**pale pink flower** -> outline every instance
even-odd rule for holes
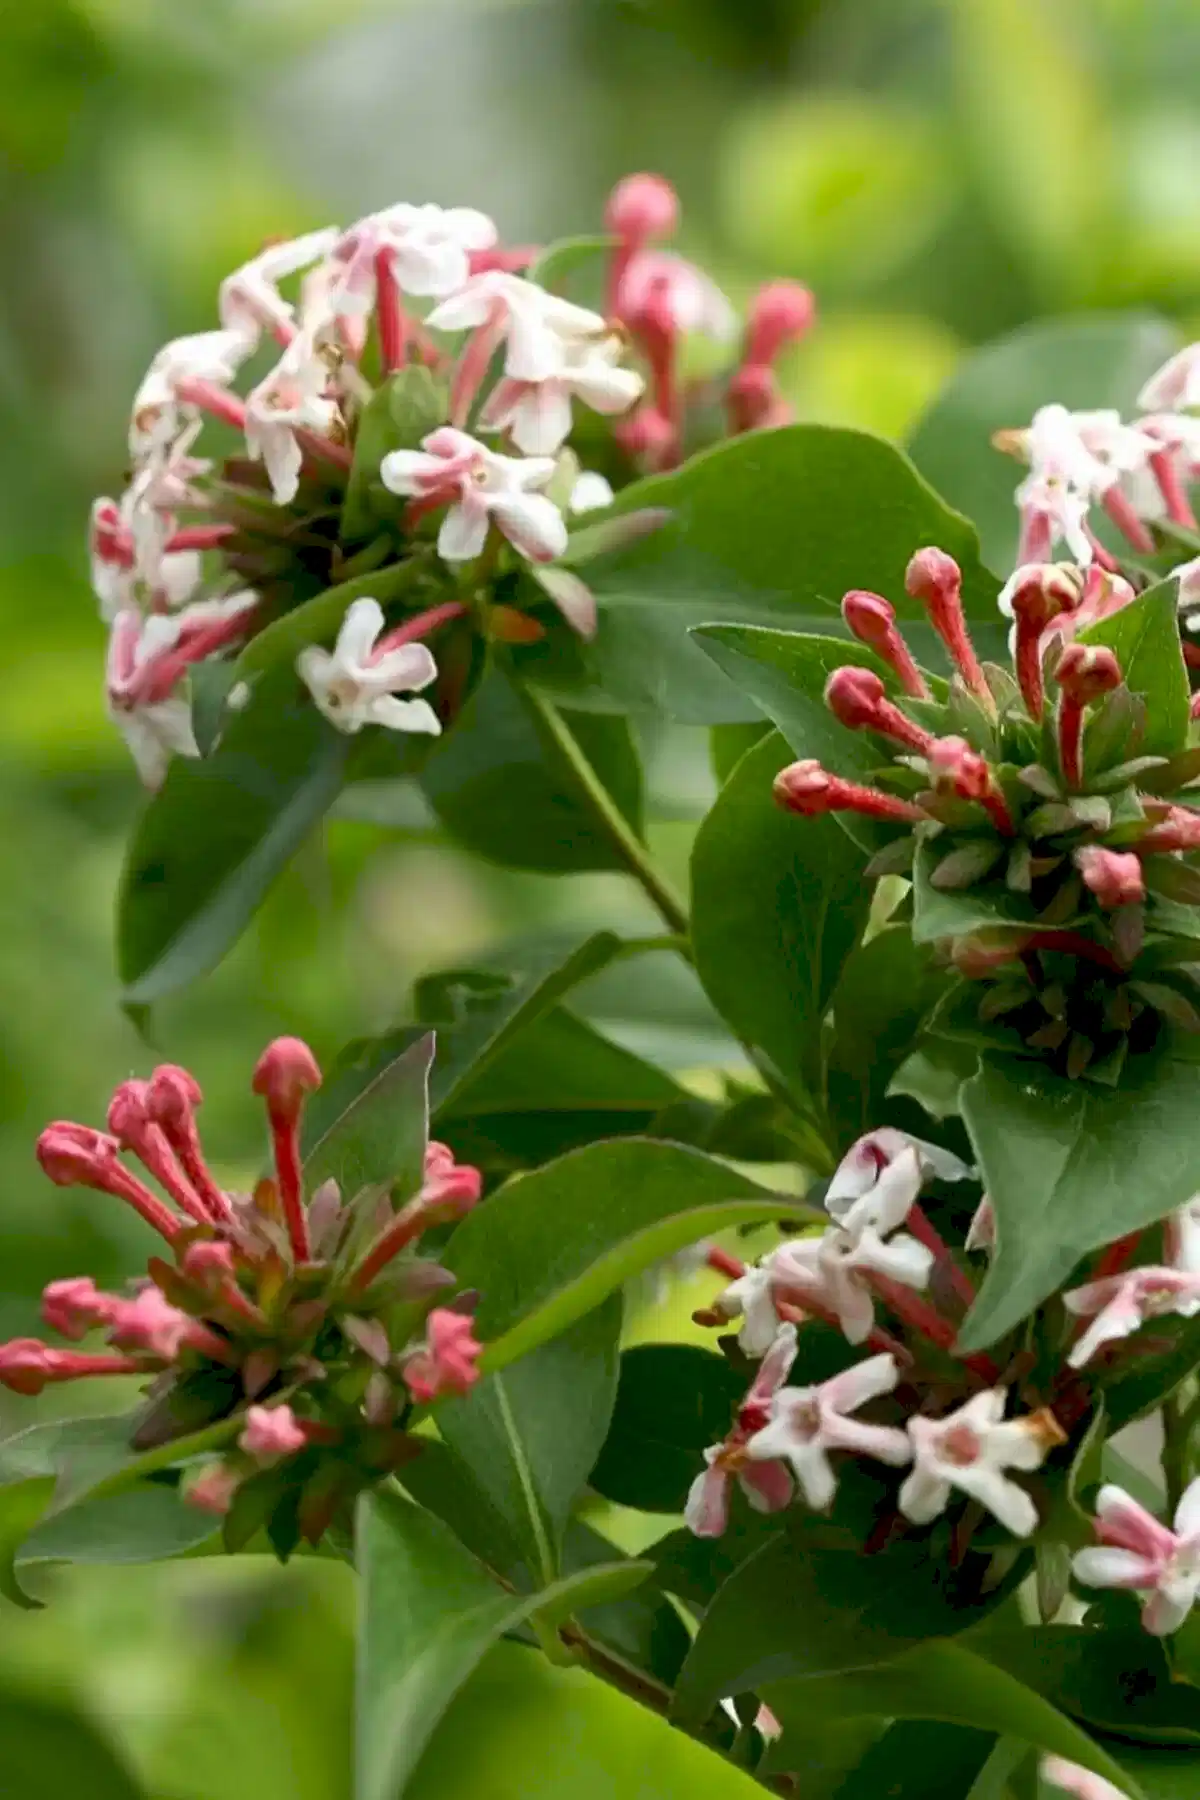
[[[98,1290],[91,1277],[79,1277],[53,1281],[43,1289],[41,1315],[46,1325],[71,1341],[80,1341],[90,1330],[111,1320],[115,1308],[123,1304],[118,1297]]]
[[[143,784],[152,790],[160,787],[173,754],[196,758],[200,754],[193,730],[190,704],[184,696],[174,693],[152,702],[136,699],[138,682],[152,661],[178,643],[179,616],[156,614],[145,620],[139,611],[127,609],[116,614],[111,625],[106,678],[106,695],[109,717],[123,735]]]
[[[1200,1595],[1200,1480],[1194,1480],[1184,1493],[1174,1515],[1174,1530],[1165,1526],[1122,1489],[1114,1485],[1103,1485],[1097,1497],[1095,1525],[1100,1544],[1077,1552],[1072,1565],[1075,1578],[1087,1586],[1135,1591],[1146,1596],[1141,1618],[1144,1629],[1156,1636],[1170,1635],[1182,1626]]]
[[[286,1404],[254,1405],[247,1409],[245,1425],[238,1439],[239,1447],[262,1467],[266,1467],[305,1448],[309,1438],[291,1407]]]
[[[1104,1345],[1128,1337],[1148,1320],[1172,1314],[1190,1318],[1200,1313],[1200,1274],[1162,1266],[1136,1269],[1089,1283],[1063,1294],[1063,1304],[1074,1315],[1093,1319],[1091,1324],[1071,1350],[1068,1359],[1072,1367],[1083,1368]]]
[[[640,399],[645,383],[639,374],[618,364],[623,349],[615,337],[564,340],[555,372],[536,382],[505,376],[496,384],[479,417],[480,430],[509,433],[517,447],[528,456],[554,455],[569,436],[572,425],[572,401],[577,398],[598,414],[615,415],[627,412]]]
[[[397,450],[384,457],[380,472],[382,481],[393,493],[410,496],[425,508],[450,503],[438,535],[438,553],[448,562],[470,561],[482,553],[492,520],[518,551],[536,561],[552,561],[566,549],[567,531],[560,509],[540,491],[553,477],[556,463],[549,457],[518,459],[497,454],[466,433],[446,425],[423,438],[421,451]]]
[[[913,1443],[915,1466],[901,1488],[897,1503],[902,1514],[916,1524],[928,1524],[945,1510],[956,1488],[986,1507],[1014,1536],[1027,1537],[1037,1528],[1038,1512],[1031,1497],[1005,1473],[1010,1468],[1028,1472],[1039,1467],[1060,1434],[1042,1414],[1005,1421],[1006,1390],[997,1387],[977,1394],[954,1412],[938,1420],[917,1416],[908,1419],[908,1430]]]
[[[416,1402],[425,1404],[446,1394],[466,1395],[479,1378],[478,1360],[484,1347],[473,1336],[473,1320],[468,1316],[443,1308],[435,1308],[427,1318],[425,1348],[406,1357],[401,1374]]]
[[[739,333],[738,315],[727,297],[705,272],[678,254],[653,247],[636,250],[623,269],[615,299],[616,316],[635,325],[648,303],[666,310],[678,335],[702,334],[720,343],[730,343]]]
[[[468,207],[443,208],[431,203],[418,205],[402,202],[362,219],[341,236],[334,255],[345,271],[338,286],[338,308],[352,314],[369,307],[375,288],[375,261],[380,251],[386,252],[393,277],[401,291],[412,296],[442,298],[455,294],[469,282],[471,254],[492,248],[499,241],[496,225],[486,214]]]
[[[156,1286],[148,1285],[131,1301],[118,1301],[111,1309],[107,1322],[109,1339],[115,1347],[135,1351],[147,1351],[167,1362],[173,1362],[196,1328],[190,1316],[170,1303]]]
[[[565,345],[590,340],[601,341],[610,334],[603,316],[552,294],[521,276],[498,269],[471,276],[456,293],[441,302],[429,315],[427,323],[433,329],[451,332],[487,328],[497,344],[505,343],[504,375],[525,382],[541,383],[555,377],[561,366]]]
[[[338,402],[331,390],[333,355],[330,344],[332,317],[328,302],[328,283],[324,270],[317,270],[307,279],[302,297],[300,322],[274,369],[248,394],[245,409],[245,441],[250,458],[263,461],[277,505],[288,505],[296,497],[303,461],[302,433],[309,432],[332,441],[343,424]]]
[[[255,338],[240,330],[216,330],[171,340],[157,353],[136,391],[132,410],[129,441],[130,453],[137,459],[175,439],[198,415],[196,407],[178,397],[179,384],[190,380],[226,387],[254,349]]]
[[[837,1478],[828,1453],[839,1450],[900,1466],[912,1460],[912,1447],[905,1430],[865,1423],[847,1416],[868,1402],[894,1390],[900,1374],[894,1357],[885,1353],[868,1359],[818,1385],[805,1388],[783,1388],[770,1401],[770,1422],[750,1439],[746,1453],[753,1459],[783,1460],[789,1463],[807,1503],[816,1510],[827,1510],[835,1497]]]
[[[383,612],[376,600],[362,596],[348,607],[332,653],[318,646],[307,646],[297,657],[296,668],[322,714],[341,731],[353,735],[368,725],[380,725],[392,730],[439,735],[442,726],[432,707],[425,700],[400,700],[397,691],[420,692],[437,678],[437,666],[427,646],[413,642],[388,649]]]
[[[952,1181],[971,1177],[972,1169],[952,1152],[892,1127],[882,1127],[860,1136],[843,1158],[830,1182],[825,1199],[826,1210],[837,1220],[842,1221],[855,1203],[876,1189],[894,1164],[907,1152],[915,1153],[901,1165],[904,1186],[911,1186],[915,1166],[916,1185],[912,1189],[910,1205],[915,1201],[923,1182],[929,1178]]]
[[[708,1447],[704,1453],[706,1467],[691,1485],[684,1511],[685,1524],[697,1537],[712,1538],[721,1536],[727,1527],[732,1483],[736,1480],[753,1509],[765,1514],[783,1510],[792,1500],[793,1482],[785,1464],[779,1460],[750,1459],[748,1446],[752,1438],[768,1425],[770,1403],[785,1380],[796,1354],[796,1329],[791,1324],[780,1327],[777,1322],[773,1340],[740,1407],[731,1430],[720,1444]]]
[[[224,329],[255,339],[264,327],[286,343],[294,330],[295,307],[280,295],[278,282],[309,267],[331,253],[339,238],[338,227],[327,227],[284,242],[269,245],[222,281],[218,296],[218,313]]]
[[[1200,406],[1200,342],[1186,347],[1174,355],[1147,380],[1138,395],[1138,406],[1147,413],[1174,412]]]

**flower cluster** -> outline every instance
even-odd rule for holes
[[[52,1281],[42,1295],[44,1323],[73,1345],[101,1333],[104,1350],[63,1349],[29,1337],[0,1345],[0,1385],[33,1396],[50,1384],[115,1374],[148,1378],[148,1402],[131,1431],[132,1447],[146,1449],[216,1426],[223,1453],[188,1473],[185,1493],[194,1504],[224,1515],[234,1547],[264,1525],[284,1553],[301,1535],[314,1543],[359,1489],[396,1469],[416,1448],[403,1426],[412,1406],[470,1390],[479,1374],[469,1295],[455,1297],[453,1276],[418,1248],[425,1231],[463,1216],[481,1197],[481,1175],[437,1142],[427,1145],[422,1184],[397,1209],[386,1186],[343,1197],[332,1179],[307,1194],[299,1139],[306,1096],[322,1082],[312,1051],[295,1038],[269,1044],[255,1070],[252,1088],[265,1101],[275,1168],[246,1195],[223,1190],[205,1160],[195,1120],[202,1092],[189,1072],[171,1064],[117,1087],[104,1131],[66,1121],[48,1125],[37,1143],[41,1167],[57,1185],[87,1187],[125,1200],[164,1241],[167,1252],[149,1258],[146,1277],[128,1295],[103,1292],[87,1276]],[[123,1160],[122,1152],[138,1158],[158,1191]]]
[[[929,1181],[961,1182],[973,1174],[953,1153],[889,1127],[860,1138],[837,1168],[824,1198],[831,1222],[819,1237],[787,1239],[749,1268],[714,1248],[709,1265],[735,1277],[696,1318],[710,1327],[737,1320],[736,1352],[759,1365],[725,1440],[709,1449],[689,1496],[686,1521],[699,1536],[719,1536],[726,1528],[734,1483],[759,1512],[778,1513],[796,1500],[823,1513],[836,1505],[841,1464],[852,1458],[905,1471],[893,1499],[882,1504],[879,1544],[895,1530],[927,1526],[956,1505],[955,1540],[960,1554],[984,1510],[1019,1540],[1034,1536],[1045,1514],[1044,1498],[1016,1477],[1033,1474],[1095,1408],[1094,1370],[1107,1371],[1133,1331],[1167,1313],[1191,1316],[1200,1310],[1200,1203],[1194,1200],[1167,1223],[1171,1266],[1132,1266],[1145,1251],[1141,1233],[1101,1251],[1088,1284],[1063,1294],[1044,1323],[1055,1349],[1041,1364],[1015,1344],[1005,1361],[956,1349],[957,1330],[976,1293],[967,1257],[950,1250],[919,1199]],[[1097,1505],[1098,1548],[1081,1550],[1074,1559],[1075,1578],[1086,1586],[1120,1586],[1146,1594],[1146,1629],[1160,1634],[1177,1630],[1200,1593],[1200,1481],[1187,1490],[1170,1531],[1115,1488],[1102,1488]],[[816,1384],[786,1385],[814,1322],[837,1329],[848,1345],[872,1352]],[[992,1233],[976,1226],[967,1245],[985,1243]]]
[[[1070,1073],[1115,1074],[1129,1048],[1152,1040],[1163,1019],[1189,1030],[1200,1027],[1200,997],[1188,966],[1200,877],[1189,857],[1200,847],[1200,815],[1186,803],[1197,768],[1193,749],[1171,757],[1138,754],[1146,724],[1146,702],[1129,691],[1114,651],[1085,641],[1086,628],[1135,601],[1131,584],[1099,565],[1036,564],[1018,569],[1000,597],[1011,620],[1013,671],[980,663],[963,612],[960,567],[946,552],[930,547],[912,556],[906,575],[907,593],[921,602],[956,671],[948,686],[918,668],[887,598],[858,590],[845,595],[841,610],[850,632],[879,658],[876,667],[848,665],[832,672],[824,698],[837,720],[879,746],[880,768],[872,783],[849,781],[808,759],[782,770],[774,786],[779,803],[804,817],[842,811],[873,821],[882,845],[869,870],[912,874],[917,922],[924,936],[938,938],[960,974],[984,983],[979,1018],[1005,1032],[1005,1042],[1053,1061]]]
[[[129,430],[130,477],[123,495],[95,501],[89,535],[94,587],[110,632],[106,698],[148,786],[160,784],[172,754],[198,755],[187,692],[189,670],[237,648],[283,612],[335,584],[415,560],[403,595],[419,608],[387,634],[381,612],[358,611],[332,656],[305,655],[297,669],[320,709],[340,728],[434,732],[440,719],[429,703],[396,698],[432,686],[437,666],[417,641],[468,613],[509,566],[550,564],[567,548],[566,513],[606,506],[618,487],[642,471],[668,468],[713,429],[713,387],[684,381],[684,349],[695,332],[742,346],[722,389],[729,432],[776,425],[788,417],[774,370],[781,349],[807,331],[814,312],[808,291],[787,281],[770,284],[753,301],[744,335],[731,304],[703,271],[663,245],[678,228],[678,200],[667,181],[641,174],[619,183],[606,209],[612,244],[603,312],[568,300],[537,280],[537,250],[502,247],[494,221],[474,209],[400,203],[358,221],[270,245],[220,284],[215,328],[169,342],[155,356],[134,397]],[[617,424],[587,442],[602,467],[583,471],[569,444],[577,404]],[[585,588],[567,575],[543,584],[577,630],[595,627]],[[536,620],[507,620],[517,638],[540,634]],[[502,635],[504,608],[489,626]]]

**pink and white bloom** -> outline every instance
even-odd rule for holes
[[[384,613],[376,600],[363,596],[349,605],[332,652],[312,644],[299,653],[296,668],[322,714],[341,731],[353,735],[368,725],[380,725],[393,730],[440,735],[441,725],[436,713],[426,700],[398,700],[397,692],[420,692],[437,678],[437,666],[426,645],[407,642],[389,650],[386,638],[379,642],[385,628]]]
[[[238,1439],[239,1447],[262,1467],[267,1467],[305,1448],[309,1438],[291,1407],[285,1403],[272,1406],[254,1405],[247,1409],[245,1425]]]
[[[853,1206],[883,1183],[898,1160],[904,1157],[900,1171],[906,1186],[916,1179],[909,1204],[914,1202],[925,1179],[952,1181],[971,1177],[973,1170],[952,1152],[895,1128],[883,1127],[859,1137],[842,1159],[830,1183],[825,1199],[826,1210],[837,1220],[843,1221]]]
[[[901,1467],[912,1460],[912,1445],[903,1429],[869,1424],[848,1416],[870,1401],[894,1390],[900,1375],[894,1356],[883,1354],[868,1359],[813,1387],[781,1389],[770,1402],[770,1422],[750,1439],[746,1452],[754,1460],[780,1460],[789,1463],[809,1507],[826,1511],[836,1495],[837,1478],[829,1452],[844,1451]]]
[[[996,1388],[981,1392],[941,1420],[915,1416],[907,1422],[916,1464],[902,1486],[897,1500],[901,1513],[915,1524],[928,1524],[945,1510],[956,1488],[982,1504],[1015,1536],[1028,1537],[1038,1525],[1038,1512],[1029,1494],[1006,1475],[1009,1468],[1028,1472],[1038,1468],[1055,1442],[1062,1441],[1061,1431],[1043,1414],[1005,1420],[1006,1389]]]
[[[487,328],[493,348],[505,343],[504,375],[522,382],[542,383],[557,376],[566,346],[592,340],[599,343],[611,334],[603,316],[548,292],[535,283],[507,271],[491,270],[470,277],[457,292],[441,302],[429,315],[426,323],[433,329],[450,332]]]
[[[427,1318],[425,1347],[407,1357],[402,1368],[403,1379],[417,1402],[425,1404],[446,1394],[466,1394],[480,1377],[478,1361],[484,1347],[473,1336],[473,1321],[469,1316],[444,1308],[435,1308]]]
[[[1064,542],[1073,560],[1082,566],[1090,564],[1093,554],[1091,541],[1085,528],[1089,510],[1089,500],[1060,477],[1035,471],[1017,486],[1014,497],[1020,511],[1021,528],[1017,559],[1021,565],[1050,562],[1057,543]]]
[[[470,279],[471,255],[494,247],[499,238],[494,220],[477,209],[401,202],[361,220],[342,235],[334,254],[346,271],[339,286],[339,309],[353,313],[369,306],[375,285],[375,260],[381,250],[386,252],[392,276],[401,291],[415,297],[445,298],[460,291]]]
[[[714,1299],[711,1310],[726,1321],[741,1317],[742,1323],[738,1336],[739,1347],[748,1358],[762,1358],[776,1341],[781,1326],[775,1302],[775,1268],[786,1258],[797,1248],[794,1244],[784,1243],[747,1268]]]
[[[199,755],[187,697],[175,691],[153,700],[138,698],[139,685],[155,661],[178,645],[180,615],[153,614],[148,619],[132,608],[117,613],[111,625],[106,677],[106,702],[110,719],[122,733],[143,784],[153,790],[162,785],[172,754],[195,758]]]
[[[328,287],[322,271],[315,271],[306,287],[302,303],[301,324],[288,343],[276,367],[248,394],[245,410],[245,441],[250,458],[263,461],[277,505],[289,505],[297,494],[304,452],[299,433],[308,432],[333,440],[342,424],[338,401],[331,391],[332,365],[329,337],[331,317],[327,309]]]
[[[811,1297],[833,1311],[849,1344],[865,1343],[875,1323],[875,1290],[870,1277],[874,1274],[917,1291],[927,1287],[934,1260],[933,1252],[908,1233],[899,1231],[886,1238],[887,1221],[876,1224],[867,1217],[855,1219],[850,1215],[844,1227],[833,1227],[818,1240],[804,1240],[795,1246],[796,1254],[779,1274],[779,1285],[794,1285],[799,1292],[801,1306],[806,1288]],[[870,1206],[868,1197],[859,1206]]]
[[[560,509],[540,491],[553,477],[556,464],[548,457],[518,459],[497,454],[466,433],[446,425],[423,438],[421,451],[396,450],[383,457],[380,474],[384,485],[395,494],[413,497],[423,511],[449,502],[438,536],[438,553],[448,562],[470,561],[482,553],[492,520],[518,551],[535,561],[552,561],[566,549],[567,529]]]
[[[678,335],[702,334],[721,344],[732,342],[740,330],[738,315],[726,295],[706,273],[677,253],[654,248],[636,250],[622,271],[615,298],[616,315],[636,328],[639,317],[649,304],[666,310]]]
[[[1148,1320],[1169,1315],[1191,1318],[1200,1313],[1200,1274],[1164,1266],[1136,1269],[1089,1283],[1063,1295],[1063,1303],[1074,1316],[1093,1319],[1091,1324],[1071,1349],[1068,1360],[1072,1367],[1083,1368],[1104,1345],[1127,1338]]]
[[[1146,1596],[1142,1614],[1142,1626],[1154,1636],[1166,1636],[1180,1629],[1200,1595],[1200,1480],[1193,1481],[1184,1493],[1175,1512],[1172,1530],[1160,1522],[1121,1488],[1105,1484],[1098,1493],[1095,1522],[1099,1544],[1077,1552],[1072,1565],[1075,1578],[1086,1586],[1136,1591]]]
[[[777,1324],[774,1336],[726,1439],[704,1451],[705,1468],[692,1484],[685,1507],[685,1523],[697,1537],[719,1538],[727,1528],[732,1483],[736,1480],[753,1509],[767,1514],[782,1510],[791,1502],[793,1486],[786,1464],[777,1460],[750,1457],[748,1447],[751,1439],[768,1425],[771,1401],[784,1382],[796,1355],[796,1327]]]
[[[1173,356],[1145,383],[1138,396],[1138,406],[1147,413],[1173,412],[1200,407],[1200,342],[1186,347]]]
[[[1075,1800],[1128,1800],[1127,1794],[1103,1777],[1075,1763],[1054,1755],[1046,1755],[1041,1759],[1040,1772],[1043,1781],[1064,1791]]]
[[[168,1362],[174,1362],[181,1348],[199,1332],[208,1335],[207,1328],[197,1325],[190,1316],[170,1303],[156,1286],[148,1285],[131,1301],[118,1300],[110,1309],[107,1322],[109,1340],[116,1348],[134,1351],[146,1351]]]
[[[195,405],[179,395],[179,386],[193,381],[227,388],[255,347],[255,338],[239,330],[218,330],[183,337],[169,342],[155,355],[134,396],[128,444],[132,455],[137,459],[177,438],[183,428],[199,416]]]
[[[264,328],[272,333],[285,344],[294,331],[295,307],[279,293],[278,282],[326,258],[339,240],[338,227],[327,227],[284,242],[271,244],[223,280],[218,291],[218,311],[222,327],[255,341]]]
[[[619,340],[611,336],[599,339],[582,338],[563,340],[557,369],[539,382],[505,376],[496,384],[479,417],[480,430],[509,433],[518,448],[530,456],[555,454],[569,435],[572,425],[572,401],[577,398],[600,415],[618,415],[626,412],[640,399],[645,385],[642,376],[618,363],[623,350]]]

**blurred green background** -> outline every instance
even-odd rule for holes
[[[53,1115],[99,1121],[114,1082],[153,1060],[119,1013],[109,945],[113,889],[138,790],[101,705],[102,631],[86,581],[82,532],[91,495],[120,490],[128,396],[160,340],[209,324],[219,277],[271,235],[354,217],[399,197],[483,206],[513,242],[594,229],[612,180],[637,166],[663,170],[682,190],[686,245],[738,296],[773,272],[804,278],[817,290],[822,322],[785,374],[802,416],[903,435],[967,347],[1042,313],[1145,305],[1200,324],[1200,6],[1184,0],[39,0],[0,19],[0,615],[5,676],[0,714],[0,1258],[0,1335],[32,1329],[44,1280],[85,1270],[118,1281],[144,1252],[137,1227],[96,1197],[50,1189],[31,1159],[35,1133]],[[341,1800],[347,1791],[351,1600],[343,1570],[188,1566],[56,1577],[56,1605],[37,1618],[0,1610],[0,1665],[23,1690],[73,1695],[111,1731],[161,1800]],[[404,833],[342,818],[279,886],[251,937],[213,978],[165,1009],[154,1025],[160,1048],[203,1080],[209,1142],[230,1171],[256,1163],[259,1127],[246,1083],[257,1048],[280,1029],[308,1035],[321,1052],[396,1015],[414,974],[509,936],[640,916],[618,878],[539,879],[486,870],[438,844],[417,813]],[[516,1649],[499,1658],[476,1705],[506,1725],[510,1769],[483,1782],[462,1763],[445,1780],[491,1800],[522,1793],[513,1717],[561,1718],[574,1749],[563,1789],[579,1796],[668,1792],[624,1710],[623,1756],[588,1752],[588,1729],[612,1745],[607,1715],[581,1723],[578,1693],[559,1677],[520,1702],[505,1685]],[[665,855],[680,860],[707,781],[698,742],[659,762]],[[623,1021],[631,1040],[685,1062],[704,1017],[683,988],[675,1015]],[[28,1403],[5,1401],[0,1430],[28,1421]],[[616,991],[596,1004],[627,1015],[628,997]]]

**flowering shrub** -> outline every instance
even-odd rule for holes
[[[149,788],[119,894],[119,972],[135,1018],[220,959],[297,845],[349,784],[403,778],[462,846],[516,869],[623,871],[662,917],[663,935],[509,954],[419,981],[407,1020],[320,1066],[294,1038],[267,1047],[251,1083],[265,1104],[274,1171],[238,1192],[209,1168],[197,1132],[198,1083],[172,1064],[119,1086],[106,1125],[50,1124],[37,1148],[50,1181],[125,1200],[162,1242],[125,1294],[72,1274],[44,1291],[49,1332],[0,1346],[0,1382],[21,1396],[85,1377],[132,1377],[132,1410],[34,1424],[1,1447],[5,1591],[19,1601],[46,1555],[152,1557],[190,1547],[324,1549],[361,1573],[359,1793],[395,1800],[447,1706],[497,1637],[519,1633],[659,1712],[773,1792],[1016,1800],[1035,1791],[1172,1800],[1200,1778],[1200,1034],[1200,704],[1192,698],[1200,545],[1189,492],[1200,469],[1200,356],[1131,321],[1118,397],[1110,348],[1093,369],[1099,410],[1061,404],[1037,333],[980,354],[918,431],[913,456],[979,512],[993,574],[973,528],[888,444],[790,420],[776,364],[814,321],[806,290],[772,282],[738,315],[704,271],[670,250],[679,208],[665,181],[635,175],[613,192],[602,237],[513,250],[476,211],[405,205],[268,249],[222,284],[215,328],[159,351],[133,403],[128,489],[92,510],[94,584],[109,628],[108,700]],[[715,1067],[681,1076],[621,1045],[587,1018],[587,981],[632,957],[650,989],[672,956],[695,974],[726,1037]],[[688,903],[650,851],[635,720],[708,728],[720,786],[692,845]],[[670,1296],[683,1272],[702,1286],[688,1342],[630,1341],[623,1299]],[[604,1533],[603,1501],[645,1514],[650,1549],[629,1558]]]

